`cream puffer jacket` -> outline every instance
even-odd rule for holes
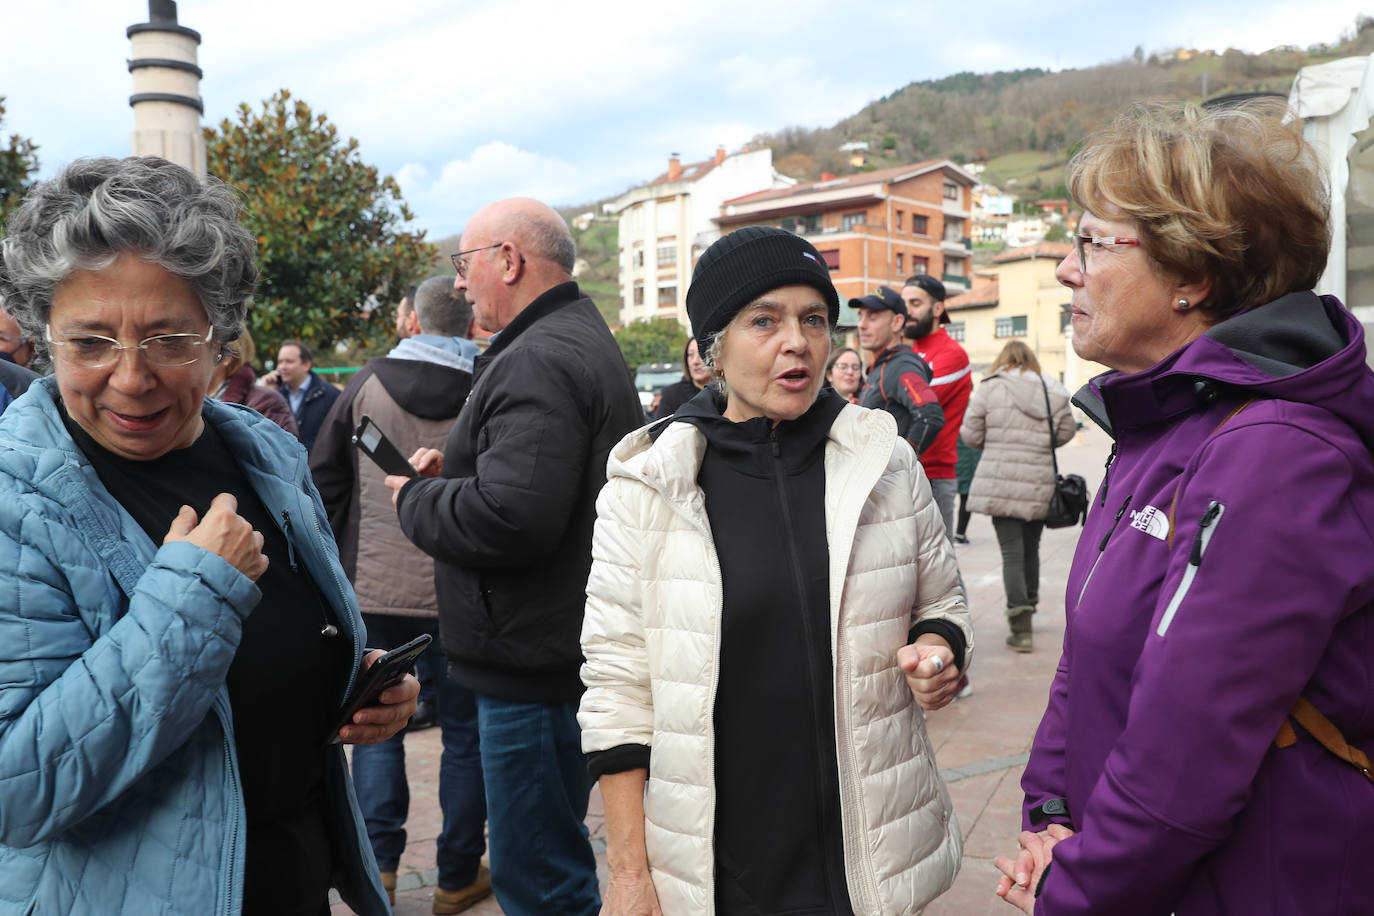
[[[967,641],[965,668],[973,651],[973,636],[953,557],[925,476],[889,414],[846,404],[830,429],[825,451],[827,539],[830,546],[830,595],[836,729],[846,876],[856,914],[913,914],[950,886],[961,862],[961,835],[918,707],[897,664],[896,653],[917,621],[940,618],[959,625]],[[646,844],[653,881],[665,916],[699,916],[714,913],[713,703],[717,677],[722,599],[720,569],[697,476],[707,440],[689,423],[672,423],[654,443],[644,428],[622,439],[609,458],[609,481],[599,497],[583,636],[585,692],[579,714],[584,752],[595,752],[633,743],[651,747],[651,762],[645,802]],[[785,778],[786,749],[779,749],[778,775]]]
[[[1045,519],[1055,480],[1050,445],[1050,425],[1047,419],[1045,390],[1041,384],[1042,375],[1025,370],[1015,369],[993,373],[977,386],[965,414],[959,436],[967,446],[984,450],[969,489],[968,510],[986,515],[1033,521]],[[1056,380],[1047,378],[1048,398],[1054,421],[1054,447],[1070,442],[1076,431],[1076,423],[1069,407],[1069,392]]]

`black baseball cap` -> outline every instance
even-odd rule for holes
[[[898,292],[886,286],[878,286],[870,294],[848,300],[852,308],[864,308],[877,311],[888,310],[907,318],[908,312],[904,301]]]

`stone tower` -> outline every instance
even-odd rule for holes
[[[206,175],[206,152],[200,120],[204,110],[198,87],[203,73],[197,64],[197,50],[201,40],[200,33],[177,24],[176,3],[172,0],[149,0],[149,21],[128,26],[126,33],[131,42],[131,57],[128,68],[133,78],[133,93],[128,100],[134,111],[134,129],[131,136],[133,154],[137,156],[160,156],[185,167],[200,177]]]

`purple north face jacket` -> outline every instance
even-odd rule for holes
[[[1067,586],[1067,626],[1062,655],[1023,780],[1026,829],[1045,829],[1039,806],[1063,798],[1068,813],[1048,818],[1079,831],[1057,846],[1034,913],[1127,916],[1353,916],[1374,913],[1374,784],[1299,728],[1297,745],[1278,750],[1273,741],[1295,699],[1304,695],[1357,746],[1374,756],[1374,376],[1366,366],[1362,327],[1335,299],[1294,293],[1220,323],[1146,372],[1097,376],[1074,400],[1116,439],[1110,463],[1077,549]]]

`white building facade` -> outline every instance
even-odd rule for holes
[[[619,215],[619,273],[621,289],[620,323],[657,318],[671,318],[688,327],[685,298],[696,259],[721,233],[711,218],[719,215],[724,200],[760,191],[792,186],[796,181],[777,172],[772,166],[772,151],[767,148],[728,155],[719,147],[713,159],[683,165],[675,154],[669,161],[669,170],[646,185],[632,189],[606,207]]]

